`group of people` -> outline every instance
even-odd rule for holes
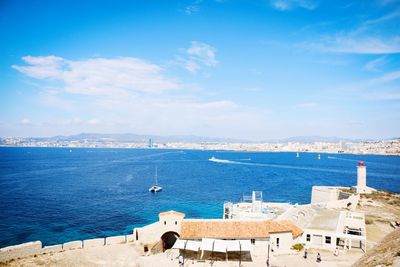
[[[320,253],[319,252],[317,253],[316,262],[320,263],[322,260]],[[304,256],[302,256],[306,259],[307,259],[308,253],[307,249],[304,250]],[[334,254],[336,256],[340,255],[339,254],[339,249],[336,247]]]

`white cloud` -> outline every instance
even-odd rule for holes
[[[27,125],[28,125],[32,124],[30,120],[26,118],[23,118],[20,122],[20,124]]]
[[[26,63],[30,65],[26,66],[19,66],[13,65],[12,67],[21,72],[31,77],[39,79],[60,79],[62,76],[63,70],[65,66],[65,61],[63,58],[54,56],[38,57],[26,56],[21,59]]]
[[[194,1],[189,5],[185,7],[184,12],[188,15],[192,15],[200,11],[200,4],[204,1],[202,0],[196,0]]]
[[[381,93],[377,93],[366,95],[367,99],[374,100],[400,100],[400,93],[396,92],[379,92]]]
[[[400,36],[391,38],[369,37],[365,37],[345,35],[340,35],[333,37],[324,37],[318,42],[305,43],[304,45],[309,48],[323,52],[345,53],[364,54],[393,54],[400,53]]]
[[[100,123],[100,121],[98,119],[94,118],[90,119],[86,122],[90,125],[96,125]]]
[[[371,72],[375,72],[380,71],[380,69],[386,62],[386,58],[384,57],[381,57],[377,58],[368,62],[364,65],[364,69]]]
[[[400,17],[400,9],[397,9],[380,17],[371,19],[367,19],[360,23],[352,29],[347,29],[331,34],[323,36],[317,41],[306,42],[304,45],[309,48],[322,52],[344,53],[363,54],[395,54],[400,53],[400,35],[395,31],[391,31],[383,30],[386,26],[389,30],[392,27],[397,27],[398,21],[398,17]]]
[[[202,68],[195,62],[190,60],[188,60],[184,62],[184,68],[193,73],[197,72],[197,71]]]
[[[195,73],[205,67],[215,67],[218,63],[216,56],[215,48],[207,44],[202,42],[192,41],[191,45],[192,46],[185,50],[186,56],[184,57],[178,57],[178,61],[183,63],[184,68],[193,73]]]
[[[318,6],[318,2],[317,1],[307,0],[272,0],[271,3],[272,6],[276,9],[283,11],[290,10],[298,7],[310,10],[314,10]]]
[[[128,132],[166,135],[177,134],[194,134],[208,136],[226,136],[242,138],[252,138],[263,135],[270,126],[267,122],[269,111],[263,108],[257,109],[246,106],[242,106],[228,99],[216,99],[216,96],[207,95],[203,90],[196,90],[196,85],[189,85],[180,83],[166,76],[162,68],[141,59],[133,58],[96,58],[81,60],[70,60],[59,57],[50,56],[48,57],[24,57],[23,59],[27,64],[23,66],[16,65],[12,67],[27,76],[40,80],[34,84],[40,87],[37,97],[41,106],[49,109],[45,116],[34,119],[38,121],[34,129],[30,129],[39,135],[45,135],[70,134],[82,132]],[[213,48],[203,43],[194,42],[192,46],[185,50],[186,55],[195,63],[193,67],[197,71],[207,66],[215,66],[217,62]]]
[[[30,77],[43,80],[61,82],[65,92],[86,95],[105,95],[109,96],[118,95],[127,95],[137,93],[160,93],[166,90],[178,88],[178,84],[171,79],[164,78],[163,69],[157,65],[149,63],[141,59],[128,57],[114,58],[95,58],[83,60],[68,60],[57,56],[37,57],[28,56],[22,58],[29,66],[23,66],[13,65],[12,67]]]
[[[187,51],[188,55],[194,59],[202,63],[207,66],[216,66],[218,62],[217,61],[215,57],[215,49],[209,45],[205,43],[193,41],[191,46]]]
[[[369,85],[381,85],[387,83],[388,83],[399,80],[400,78],[400,71],[394,71],[392,72],[386,73],[376,78],[372,79],[371,79],[366,83]]]
[[[383,23],[397,18],[400,17],[400,9],[399,9],[384,15],[378,18],[374,19],[367,20],[359,27],[362,29],[364,29],[369,26]]]
[[[59,110],[68,111],[66,112],[72,111],[76,108],[76,104],[71,100],[67,99],[63,97],[63,93],[56,89],[50,89],[42,91],[37,95],[37,100],[39,104],[49,108],[55,108]]]
[[[318,104],[310,102],[306,103],[301,103],[297,105],[298,108],[307,109],[314,109],[318,107]]]

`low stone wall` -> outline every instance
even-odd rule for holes
[[[41,253],[55,253],[60,252],[64,249],[63,248],[61,244],[58,245],[46,246],[41,249]]]
[[[117,244],[126,243],[127,238],[126,238],[125,234],[124,236],[117,236],[107,237],[105,240],[105,244],[108,245]]]
[[[133,234],[129,234],[131,235],[126,235],[126,242],[134,242],[135,240],[135,235]]]
[[[13,259],[23,258],[24,257],[36,255],[41,253],[42,244],[41,241],[33,241],[35,242],[30,242],[18,245],[6,247],[0,249],[0,262],[6,262]]]
[[[64,250],[79,249],[91,247],[100,247],[105,245],[120,244],[131,242],[135,242],[135,237],[134,233],[129,235],[115,236],[104,238],[97,238],[80,241],[73,241],[62,244],[47,246],[42,247],[41,241],[35,241],[13,246],[5,247],[0,249],[0,263],[1,263],[20,258],[47,253],[56,253],[60,252]]]
[[[82,241],[70,241],[72,242],[68,242],[63,244],[63,249],[65,250],[76,249],[80,249],[84,246],[83,245]]]
[[[104,246],[105,244],[105,238],[97,238],[93,239],[83,240],[83,246],[84,248],[91,247],[95,247]]]

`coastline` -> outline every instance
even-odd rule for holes
[[[375,156],[387,156],[400,157],[400,151],[397,153],[364,153],[329,151],[320,150],[310,151],[286,150],[271,150],[251,149],[239,148],[241,149],[227,148],[209,148],[187,147],[158,147],[150,148],[146,146],[131,147],[111,146],[54,146],[24,145],[1,145],[0,143],[0,148],[43,148],[66,149],[120,149],[155,150],[177,150],[200,151],[205,151],[238,152],[261,153],[297,153],[318,154],[347,155],[359,155],[366,156],[370,155]]]

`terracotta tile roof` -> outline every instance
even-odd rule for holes
[[[270,220],[182,220],[180,237],[183,239],[219,238],[224,239],[241,239],[264,238],[269,237],[270,233],[292,232],[293,236],[297,236],[302,233],[301,229],[287,221],[281,222]]]
[[[172,210],[170,211],[168,211],[159,213],[159,217],[173,214],[176,215],[184,217],[186,215],[183,213]]]
[[[284,227],[286,227],[292,231],[292,233],[293,237],[297,237],[301,235],[303,232],[303,230],[294,224],[286,220],[282,220],[277,222]]]

